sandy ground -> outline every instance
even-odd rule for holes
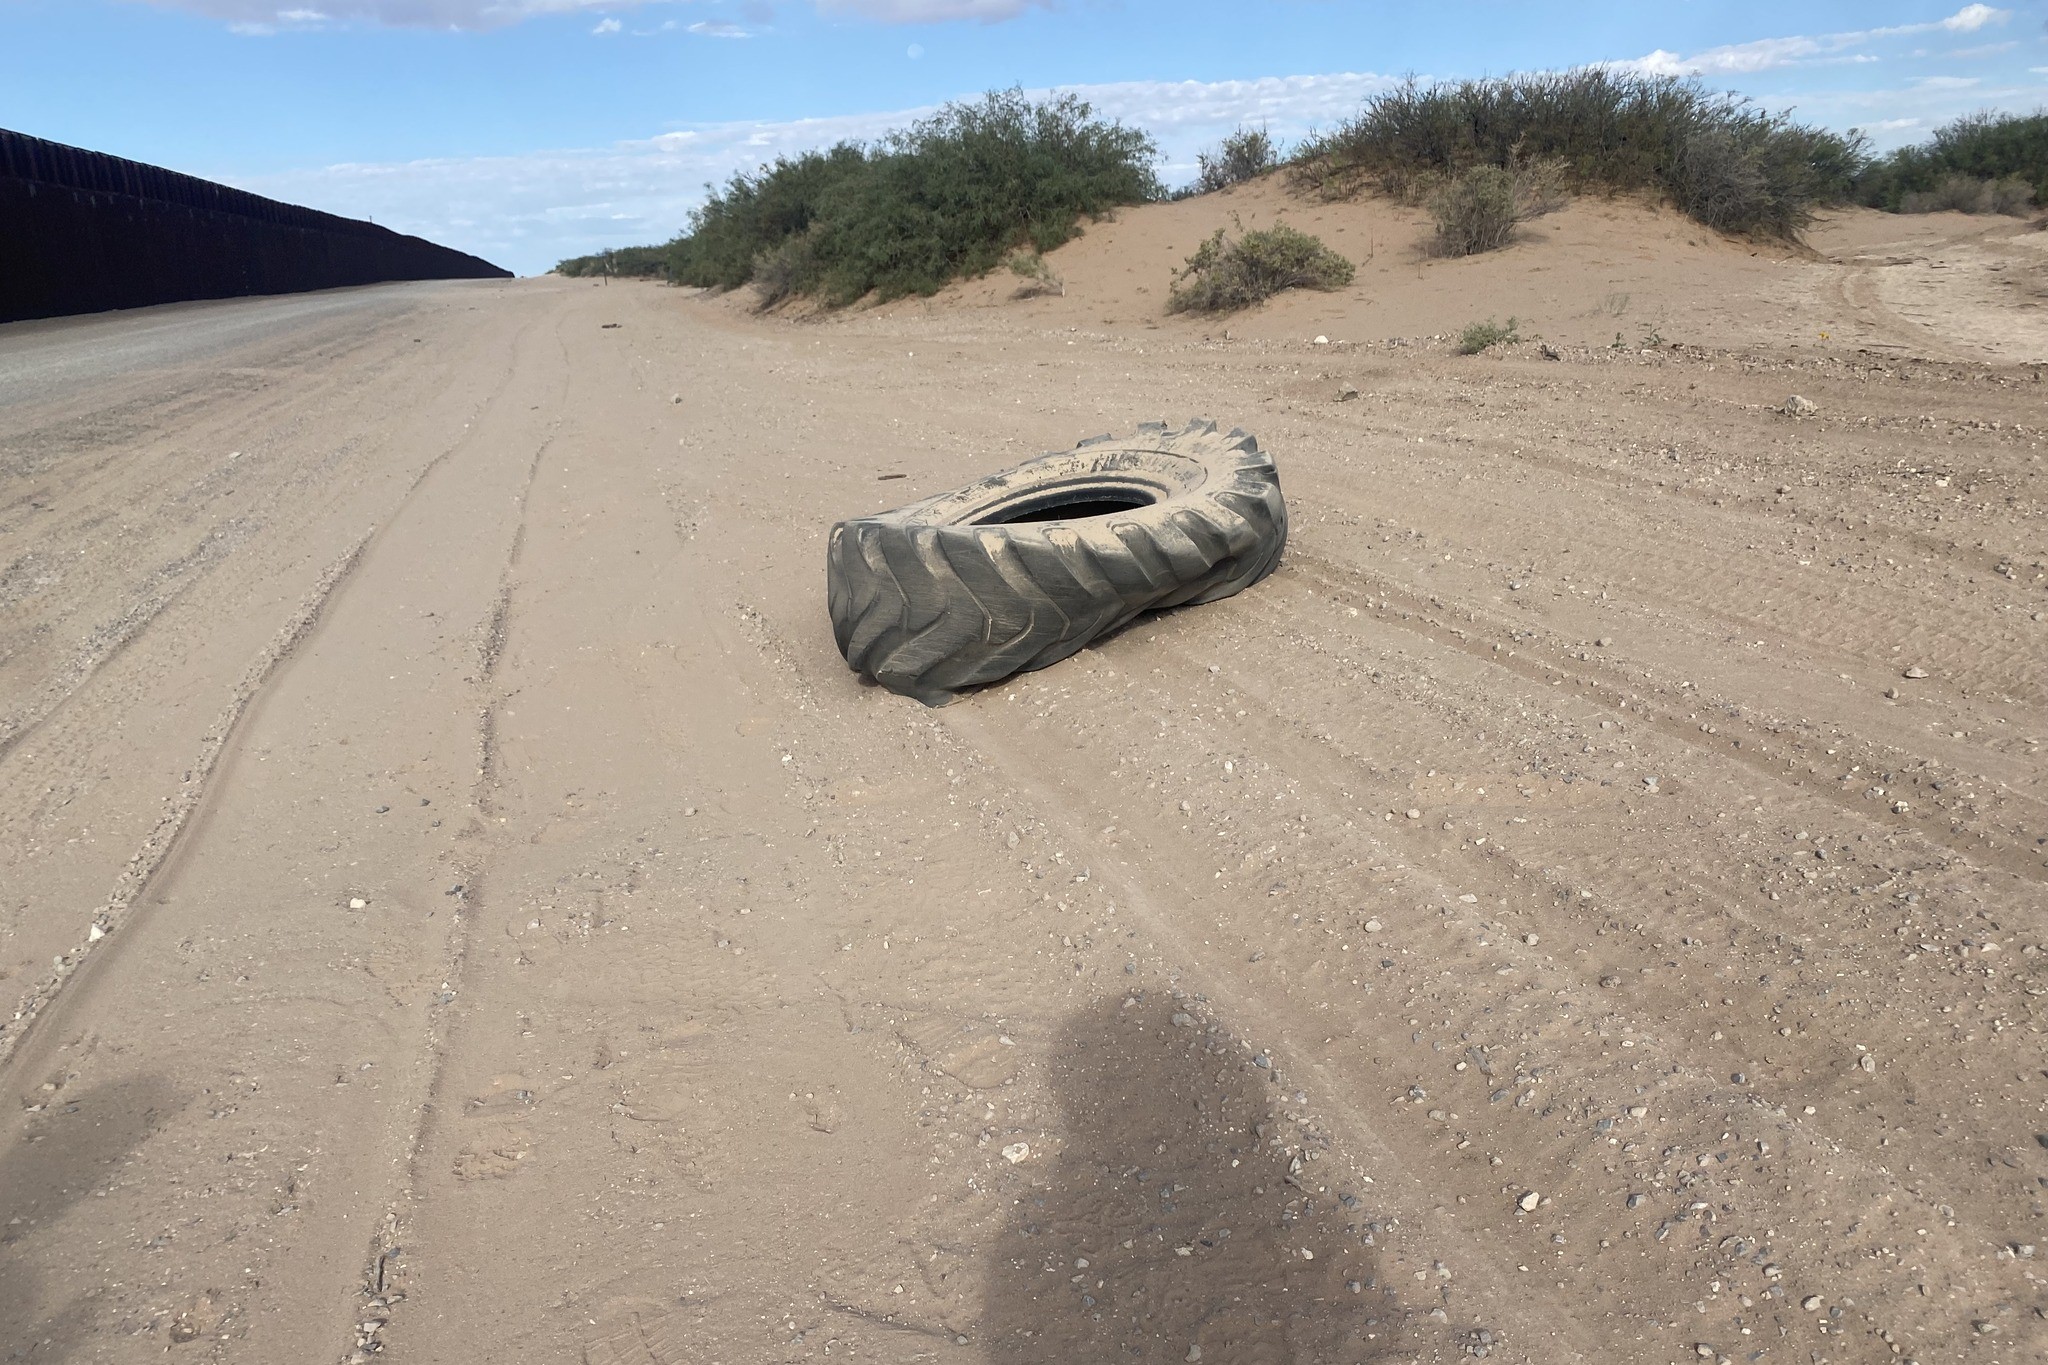
[[[748,1365],[826,1359],[959,1362],[2038,1361],[2048,1349],[2047,1235],[2048,540],[2041,242],[2020,223],[1848,216],[1822,228],[1814,254],[1764,253],[1627,204],[1577,204],[1498,257],[1429,263],[1404,209],[1293,204],[1258,188],[1124,215],[1054,255],[1068,294],[1017,302],[1007,280],[808,324],[666,289],[552,280],[383,289],[0,329],[0,1255],[0,1359]],[[854,681],[832,648],[821,592],[824,529],[1092,434],[1199,413],[1251,429],[1277,457],[1295,521],[1283,568],[1234,600],[1147,619],[1072,660],[932,711]],[[1215,224],[1282,211],[1367,261],[1356,287],[1214,322],[1163,317],[1166,273]],[[1531,341],[1474,358],[1432,339],[1513,312]]]

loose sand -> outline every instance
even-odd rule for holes
[[[1286,1361],[2038,1361],[2048,1349],[2047,1237],[2048,505],[2044,235],[2012,221],[1843,215],[1797,254],[1726,241],[1638,204],[1579,202],[1493,257],[1429,262],[1411,210],[1293,202],[1272,185],[1122,214],[1051,257],[1066,295],[1017,301],[1008,277],[828,320],[750,316],[739,299],[558,280],[387,289],[0,329],[0,417],[0,1359],[627,1363]],[[1069,661],[932,711],[854,681],[834,651],[821,600],[824,529],[1092,434],[1195,413],[1253,430],[1279,460],[1295,531],[1279,573],[1233,600],[1147,619]],[[1168,273],[1209,230],[1282,213],[1364,263],[1355,286],[1216,321],[1163,316]],[[1472,358],[1448,350],[1463,323],[1515,314],[1528,342]]]

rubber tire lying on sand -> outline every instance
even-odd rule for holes
[[[1055,663],[1146,611],[1227,598],[1268,575],[1279,561],[1287,535],[1287,516],[1274,464],[1249,434],[1198,421],[1176,431],[1161,423],[1143,424],[1131,438],[1103,436],[910,506],[841,522],[831,532],[828,560],[828,606],[840,650],[853,670],[889,689],[934,706],[945,705],[963,689]]]

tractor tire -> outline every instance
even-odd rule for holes
[[[1215,423],[1198,421],[1176,431],[1161,423],[1143,424],[1131,438],[1103,436],[907,507],[841,522],[830,532],[827,604],[838,645],[852,670],[882,686],[935,707],[951,702],[964,689],[1053,664],[1145,612],[1228,597],[1264,578],[1278,564],[1287,535],[1287,516],[1273,460],[1244,431],[1219,432]]]

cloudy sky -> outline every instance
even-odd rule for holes
[[[2048,0],[1958,4],[1958,0],[1429,0],[477,0],[0,0],[0,126],[144,160],[428,236],[531,274],[570,254],[672,237],[710,182],[788,151],[877,134],[946,101],[1005,86],[1078,91],[1103,111],[1156,133],[1169,182],[1190,178],[1195,153],[1241,122],[1263,123],[1283,139],[1332,123],[1399,76],[1479,76],[1607,61],[1657,72],[1690,73],[1827,126],[1866,128],[1882,147],[1920,139],[1938,123],[1981,107],[2031,111],[2048,104]]]

